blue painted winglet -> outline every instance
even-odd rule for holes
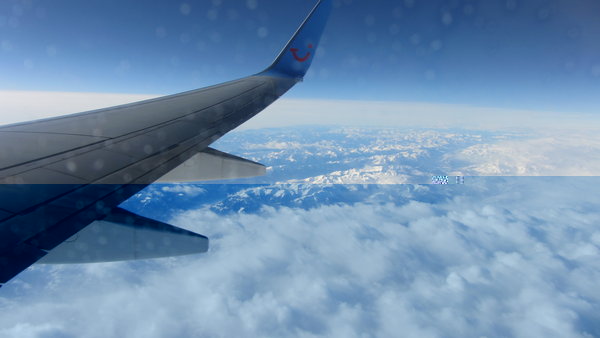
[[[263,75],[280,76],[292,78],[299,80],[303,78],[311,64],[317,48],[332,7],[332,0],[320,0],[316,5],[272,64],[265,70],[257,75]]]

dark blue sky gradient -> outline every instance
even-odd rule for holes
[[[288,97],[402,101],[422,101],[561,111],[600,112],[600,19],[600,1],[501,0],[367,1],[337,0],[319,52],[305,83],[289,93]],[[167,94],[225,81],[260,71],[270,63],[314,4],[314,0],[114,1],[37,0],[25,1],[9,0],[0,2],[0,89],[23,90],[80,91]]]

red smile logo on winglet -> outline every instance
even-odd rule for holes
[[[302,57],[298,56],[297,52],[300,50],[296,48],[291,48],[290,51],[292,52],[293,56],[297,61],[302,62],[306,61],[310,56],[311,54],[312,53],[308,52]],[[313,47],[312,43],[307,46],[312,49]]]

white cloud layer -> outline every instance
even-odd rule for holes
[[[389,127],[446,128],[458,128],[488,130],[560,130],[586,129],[598,130],[600,126],[600,116],[596,114],[586,114],[574,112],[552,112],[472,106],[465,104],[453,104],[422,102],[364,101],[340,100],[284,99],[275,102],[263,112],[243,125],[239,129],[248,129],[302,125],[331,125]]]
[[[599,130],[600,118],[597,114],[586,114],[574,112],[549,112],[472,106],[464,104],[454,104],[414,102],[290,99],[284,97],[274,103],[258,115],[240,127],[240,130],[305,125],[330,125],[392,127],[459,128],[493,130],[536,129]],[[0,116],[0,125],[91,110],[153,98],[160,95],[139,94],[15,91],[0,91],[0,102],[2,102],[2,112]]]
[[[165,192],[178,193],[176,194],[183,195],[193,197],[205,193],[205,189],[202,188],[196,185],[184,184],[161,184],[161,190]]]
[[[600,174],[600,133],[596,131],[579,131],[535,134],[525,139],[513,140],[503,140],[493,143],[484,143],[470,146],[455,153],[447,155],[446,158],[466,162],[465,166],[451,174],[472,175],[505,175],[554,176],[592,176]]]
[[[411,129],[391,128],[323,127],[299,127],[242,131],[229,133],[213,147],[245,157],[269,166],[268,175],[257,179],[270,182],[328,184],[371,184],[430,183],[431,175],[476,176],[589,176],[600,175],[600,131],[582,130],[560,131],[537,131],[521,132],[417,128]]]
[[[450,186],[417,186],[420,198],[398,204],[379,198],[390,189],[406,189],[410,196],[409,186],[383,186],[373,197],[355,205],[329,205],[308,210],[264,207],[258,214],[235,214],[220,217],[206,209],[191,210],[176,217],[172,222],[211,237],[211,250],[204,255],[144,262],[74,266],[35,266],[0,290],[0,337],[97,337],[116,336],[139,337],[237,337],[241,336],[310,337],[463,337],[467,336],[582,337],[600,336],[600,297],[597,286],[600,276],[600,195],[596,194],[598,178],[487,178]]]
[[[2,110],[0,114],[0,125],[27,121],[75,113],[97,109],[144,100],[156,97],[158,95],[105,93],[55,92],[17,91],[0,91],[0,102],[2,102]]]

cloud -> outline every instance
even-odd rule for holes
[[[7,296],[1,299],[0,335],[97,337],[109,335],[136,337],[186,336],[224,337],[237,336],[337,336],[341,337],[380,336],[432,337],[449,336],[599,336],[600,308],[596,282],[600,277],[599,196],[594,189],[600,182],[597,178],[486,178],[452,186],[418,186],[418,193],[408,185],[382,186],[373,195],[396,193],[413,196],[410,200],[367,199],[354,205],[336,204],[306,210],[284,207],[264,207],[257,213],[220,216],[204,208],[178,214],[171,222],[211,237],[211,250],[204,255],[140,262],[69,266],[36,266],[0,290]]]
[[[433,175],[480,176],[502,175],[519,176],[588,176],[600,174],[600,132],[590,130],[559,130],[503,131],[463,130],[418,128],[314,127],[289,127],[231,132],[213,145],[218,149],[252,159],[270,167],[267,176],[258,178],[264,182],[304,183],[369,184],[428,183]]]
[[[598,130],[599,118],[597,114],[586,114],[574,112],[549,112],[474,106],[462,104],[451,104],[424,102],[402,102],[304,99],[292,99],[284,97],[271,105],[257,116],[239,127],[239,130],[307,125],[328,125],[392,127],[447,128],[458,128],[492,130],[524,130],[528,129],[541,130]],[[131,94],[97,93],[16,91],[0,91],[0,100],[3,104],[3,113],[0,117],[0,124],[13,123],[108,107],[119,104],[129,103],[159,96],[155,94]]]
[[[197,196],[206,192],[205,189],[196,185],[186,184],[166,184],[161,187],[161,190],[164,192],[176,193],[180,195],[184,195],[189,197],[193,197]]]
[[[525,139],[513,140],[502,140],[492,143],[484,143],[470,146],[445,157],[452,161],[465,161],[464,167],[450,174],[475,175],[524,175],[537,176],[541,175],[552,176],[591,176],[600,174],[600,133],[587,131],[573,131],[568,133],[545,133],[533,135]]]
[[[0,101],[3,107],[0,116],[0,125],[27,121],[86,111],[139,101],[156,97],[158,95],[136,94],[100,93],[56,92],[24,91],[0,91]]]
[[[488,130],[570,130],[579,129],[598,130],[599,118],[597,114],[586,114],[574,112],[555,112],[483,107],[461,104],[452,104],[424,102],[364,101],[342,100],[288,99],[284,98],[275,102],[260,114],[243,125],[240,129],[248,129],[282,127],[301,125],[316,125],[394,127],[441,128],[458,128]]]

